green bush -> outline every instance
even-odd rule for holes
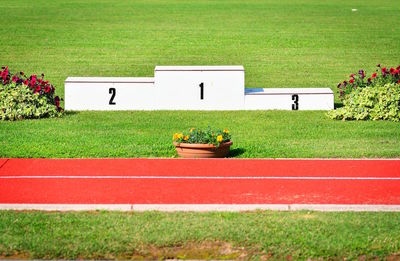
[[[2,86],[0,83],[0,120],[19,120],[26,119],[52,117],[58,117],[62,115],[62,111],[59,110],[52,100],[45,96],[41,95],[37,92],[35,93],[26,85],[22,84],[18,85],[15,83],[10,83]]]
[[[398,122],[400,119],[400,85],[398,84],[390,83],[383,86],[366,87],[357,89],[346,95],[343,101],[344,107],[329,111],[327,115],[330,119],[353,120],[389,120]]]

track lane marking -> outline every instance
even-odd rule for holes
[[[0,210],[29,210],[52,211],[91,211],[98,210],[121,211],[136,211],[140,212],[145,211],[164,211],[168,212],[183,211],[194,211],[198,212],[219,211],[227,211],[231,212],[250,211],[264,210],[293,211],[305,210],[318,211],[333,211],[338,212],[349,211],[360,212],[369,211],[400,212],[400,205],[365,204],[34,204],[30,203],[24,204],[6,204],[0,203]]]
[[[256,180],[400,180],[400,177],[333,177],[329,177],[319,176],[320,177],[301,176],[297,177],[293,176],[58,176],[26,176],[20,175],[22,176],[0,176],[0,179],[172,179],[195,180]]]
[[[0,166],[0,170],[5,164],[6,166],[6,163],[11,159],[6,159]]]

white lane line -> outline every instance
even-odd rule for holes
[[[372,211],[395,212],[400,212],[400,205],[385,205],[381,204],[377,205],[367,204],[366,205],[362,204],[6,204],[0,203],[0,210],[28,210],[51,211],[89,211],[98,210],[121,211],[136,211],[140,212],[147,211],[162,211],[166,212],[185,211],[201,212],[216,211],[225,211],[234,212],[247,211],[264,210],[287,211],[309,210],[316,211],[334,211],[338,212],[349,211]]]
[[[320,176],[315,177],[307,176],[298,176],[300,177],[292,176],[24,176],[0,176],[0,179],[172,179],[195,180],[256,180],[400,180],[400,177],[338,177],[326,176],[328,177]]]

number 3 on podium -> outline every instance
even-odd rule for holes
[[[298,105],[299,99],[299,98],[298,94],[293,94],[292,97],[293,102],[292,106],[292,110],[298,110],[299,108],[299,103]]]

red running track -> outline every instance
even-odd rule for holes
[[[400,160],[279,160],[257,159],[0,159],[0,204],[343,204],[400,205]]]

